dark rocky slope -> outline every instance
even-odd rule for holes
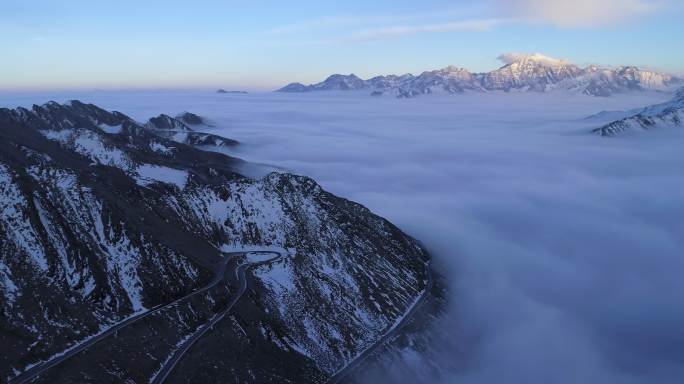
[[[181,382],[322,382],[375,341],[398,320],[423,293],[427,283],[427,252],[395,226],[359,205],[324,192],[312,179],[286,174],[272,174],[261,180],[248,179],[237,171],[241,160],[195,148],[192,141],[173,140],[161,132],[186,129],[169,120],[169,126],[142,125],[122,114],[75,101],[64,105],[52,103],[27,109],[0,109],[0,344],[0,377],[6,380],[137,312],[143,312],[205,286],[223,260],[222,250],[256,247],[287,248],[289,257],[254,269],[247,293],[227,318],[201,339],[168,379]],[[223,284],[199,297],[158,313],[79,354],[38,378],[45,382],[143,382],[149,380],[182,337],[190,335],[217,312],[235,286]]]

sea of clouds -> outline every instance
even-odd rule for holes
[[[159,113],[195,112],[210,119],[214,127],[208,130],[243,142],[233,155],[314,177],[326,190],[364,204],[425,243],[434,255],[436,267],[448,277],[450,293],[449,313],[437,323],[450,337],[444,344],[458,347],[441,355],[446,365],[459,367],[445,376],[446,383],[680,383],[684,371],[684,129],[659,131],[608,139],[587,133],[602,122],[583,118],[603,110],[620,110],[643,106],[668,99],[662,94],[601,98],[563,94],[478,94],[421,97],[404,101],[389,97],[373,98],[364,93],[218,95],[208,91],[124,91],[47,94],[0,94],[0,106],[26,105],[51,99],[61,101],[76,98],[121,111],[141,121]],[[256,176],[261,169],[247,169]],[[414,359],[417,371],[422,361]]]

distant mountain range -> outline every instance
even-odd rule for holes
[[[593,130],[594,133],[609,137],[640,131],[661,128],[676,128],[684,125],[684,88],[680,88],[675,94],[674,98],[667,102],[621,113],[623,117],[599,128]],[[609,114],[609,112],[604,112],[603,115]],[[612,114],[617,114],[617,112],[613,112]]]
[[[609,96],[616,93],[650,90],[666,90],[683,80],[667,74],[630,66],[624,66],[613,68],[591,65],[584,68],[567,61],[552,58],[539,54],[507,54],[499,57],[507,64],[496,70],[485,73],[473,73],[463,68],[451,66],[438,70],[424,72],[417,76],[411,74],[379,76],[364,80],[353,74],[347,75],[334,74],[321,83],[309,85],[293,82],[277,91],[291,93],[333,90],[367,90],[375,96],[386,93],[402,98],[426,94],[441,93],[455,94],[470,91],[480,92],[497,91],[523,91],[545,92],[553,90],[568,90],[594,96]]]

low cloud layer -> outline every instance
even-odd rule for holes
[[[684,130],[654,131],[631,137],[606,139],[586,133],[598,123],[581,119],[600,110],[628,109],[658,101],[667,95],[597,98],[551,94],[506,94],[435,96],[404,100],[353,95],[250,95],[237,97],[192,93],[96,93],[85,95],[59,95],[60,100],[77,97],[144,119],[162,112],[172,114],[188,110],[213,119],[217,132],[245,143],[237,154],[252,161],[274,164],[315,178],[330,191],[368,206],[427,244],[450,285],[450,312],[438,324],[445,334],[439,365],[455,368],[444,377],[445,383],[488,383],[679,383],[684,375],[684,278],[684,237],[684,181],[682,177]],[[413,355],[406,360],[418,373],[425,362]],[[23,104],[42,100],[22,99]]]

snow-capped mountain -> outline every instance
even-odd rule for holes
[[[0,109],[0,376],[5,383],[45,361],[50,361],[124,321],[152,310],[153,314],[118,330],[115,337],[108,337],[33,378],[33,382],[150,382],[185,341],[225,309],[240,285],[233,280],[212,280],[227,260],[222,251],[249,248],[283,249],[286,254],[271,263],[260,265],[249,274],[246,291],[223,320],[219,321],[194,346],[193,353],[182,359],[167,382],[324,382],[395,326],[425,293],[429,283],[428,254],[417,242],[364,207],[328,193],[310,179],[289,174],[271,174],[260,180],[246,178],[238,170],[243,161],[188,145],[188,140],[176,140],[175,133],[194,133],[182,121],[162,115],[143,125],[120,113],[75,101],[65,104],[50,103],[30,109]],[[159,132],[175,132],[172,138]],[[173,306],[165,305],[184,296]]]
[[[673,100],[667,102],[646,107],[639,110],[629,111],[626,117],[620,119],[593,130],[593,132],[602,136],[615,136],[632,132],[663,128],[680,128],[684,123],[684,87],[675,92]]]
[[[460,93],[469,90],[475,90],[479,89],[477,85],[478,81],[477,76],[462,68],[450,66],[440,70],[424,72],[417,77],[408,78],[404,76],[405,81],[399,83],[398,90],[399,97],[409,97],[415,95],[432,93],[437,92]]]
[[[508,62],[506,65],[496,70],[481,75],[481,83],[483,88],[487,90],[501,90],[505,91],[516,90],[547,91],[552,89],[555,85],[567,80],[575,79],[583,74],[583,70],[576,65],[565,61],[547,57],[540,54],[528,55],[517,55],[510,54],[503,55],[499,58]]]
[[[293,83],[279,90],[281,92],[304,92],[330,90],[368,90],[376,93],[381,92],[392,93],[399,97],[409,97],[417,95],[442,92],[451,93],[462,93],[466,91],[486,92],[491,91],[528,91],[545,92],[560,89],[573,91],[595,96],[609,96],[615,93],[649,90],[666,90],[681,79],[662,73],[631,67],[606,68],[593,65],[584,68],[564,60],[555,59],[539,54],[506,54],[499,57],[506,64],[499,69],[485,73],[472,73],[465,69],[451,66],[438,70],[425,72],[416,77],[410,74],[400,76],[392,75],[375,77],[368,80],[363,80],[354,75],[333,75],[321,83],[306,85],[299,83]]]

